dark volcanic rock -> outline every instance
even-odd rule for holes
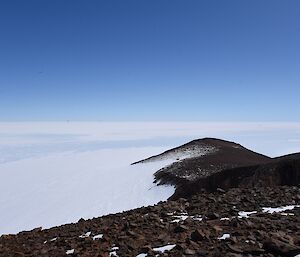
[[[269,238],[268,240],[264,242],[263,247],[268,251],[275,254],[282,256],[293,257],[299,254],[300,254],[300,247],[296,246],[293,244],[287,243],[273,238]]]
[[[231,189],[222,194],[218,192],[197,194],[187,200],[183,199],[172,201],[162,202],[154,206],[150,206],[112,215],[105,216],[44,230],[37,229],[27,232],[22,232],[16,235],[4,235],[0,237],[0,257],[21,256],[51,257],[56,256],[101,256],[105,257],[114,256],[114,252],[119,256],[136,256],[141,253],[146,253],[149,257],[158,255],[171,257],[186,256],[206,256],[210,257],[221,256],[263,256],[267,257],[288,256],[294,256],[299,253],[300,241],[300,208],[296,207],[300,202],[300,187],[248,188]],[[278,207],[287,205],[295,205],[294,209],[283,212],[270,214],[262,211],[262,207]],[[258,211],[246,217],[239,217],[241,211]],[[209,213],[218,213],[219,218],[211,219],[203,218]],[[169,246],[169,250],[162,253],[153,250],[163,246]],[[188,218],[173,222],[184,213]],[[104,237],[98,237],[102,233]],[[199,217],[203,217],[202,221]]]
[[[174,230],[175,233],[180,233],[188,230],[188,227],[187,227],[183,225],[179,225],[175,227]]]
[[[191,239],[194,241],[201,241],[207,238],[206,235],[207,234],[203,231],[199,229],[197,229],[191,233]]]

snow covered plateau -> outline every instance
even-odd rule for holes
[[[164,166],[174,161],[179,157],[134,165],[130,165],[131,163],[162,152],[197,138],[208,137],[215,137],[237,142],[248,148],[270,156],[275,156],[300,151],[300,123],[207,123],[185,122],[17,122],[0,123],[0,234],[14,233],[39,227],[48,228],[53,226],[77,221],[81,218],[90,218],[152,204],[165,200],[173,194],[175,188],[164,186],[156,186],[153,182],[153,173]]]

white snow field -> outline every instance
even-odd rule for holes
[[[90,218],[152,204],[165,200],[175,192],[173,187],[159,186],[153,185],[153,173],[163,166],[173,161],[172,159],[130,166],[130,163],[143,159],[197,138],[208,137],[217,137],[237,142],[253,150],[272,156],[300,151],[300,123],[207,123],[185,122],[20,122],[12,123],[0,123],[0,234],[16,233],[42,226],[44,228],[77,221],[81,218]]]

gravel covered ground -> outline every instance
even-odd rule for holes
[[[125,212],[87,220],[80,219],[78,223],[65,225],[44,230],[38,229],[13,235],[3,235],[0,239],[0,256],[138,256],[249,256],[295,256],[300,253],[300,187],[285,187],[241,189],[231,189],[226,192],[221,189],[214,193],[204,193],[194,196],[190,199],[179,199],[175,201],[162,202],[154,206],[145,207]]]

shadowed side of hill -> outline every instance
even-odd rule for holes
[[[170,199],[177,199],[183,197],[187,198],[204,190],[210,192],[216,191],[220,188],[226,190],[232,188],[264,187],[270,187],[286,185],[291,186],[300,184],[300,154],[293,154],[291,155],[275,158],[270,162],[264,164],[248,166],[222,170],[221,172],[210,175],[210,176],[186,183],[180,185]]]

